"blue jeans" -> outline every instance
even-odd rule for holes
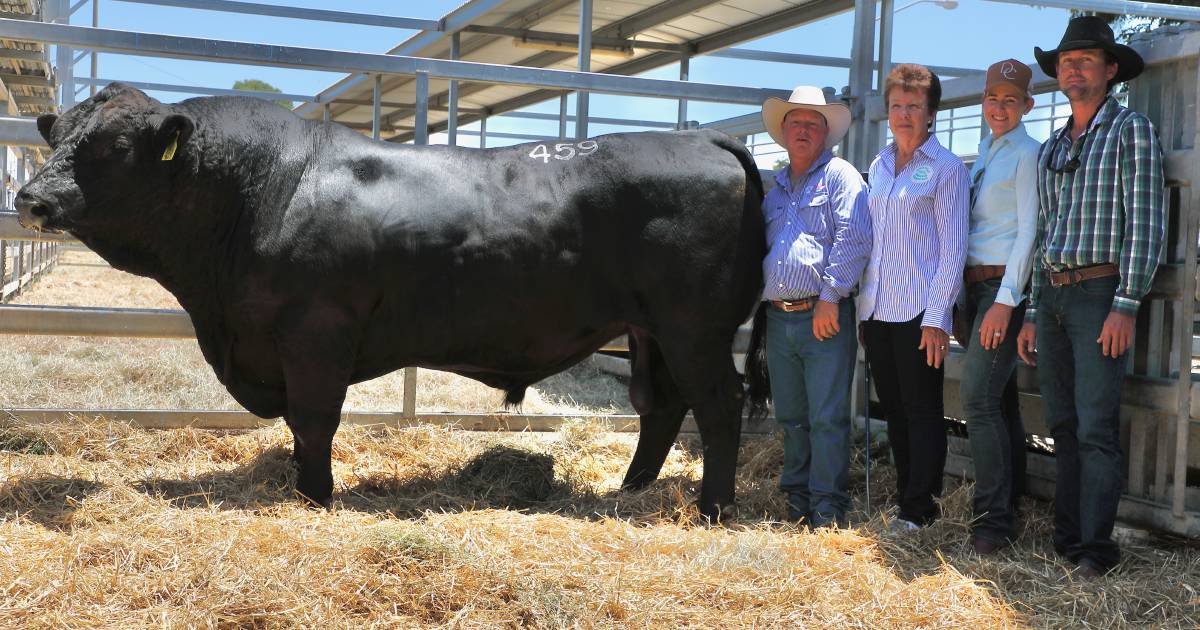
[[[776,418],[784,430],[784,463],[780,486],[787,495],[791,513],[807,516],[814,527],[843,521],[851,503],[847,489],[850,454],[850,390],[856,354],[856,332],[853,300],[844,299],[839,302],[839,333],[831,339],[822,341],[815,338],[812,329],[812,312],[784,312],[773,307],[768,307],[767,326],[767,359]]]
[[[1045,406],[1047,425],[1054,441],[1057,475],[1056,480],[1054,549],[1075,563],[1087,560],[1102,569],[1111,569],[1119,560],[1119,549],[1111,536],[1124,483],[1122,450],[1119,442],[1121,392],[1128,353],[1117,358],[1103,357],[1101,345],[1096,342],[1110,310],[1118,280],[1116,276],[1086,280],[1060,289],[1044,284],[1037,314],[1038,379]]]
[[[985,315],[994,303],[1002,279],[996,278],[968,285],[961,303],[963,317],[971,324],[960,387],[960,391],[975,471],[973,537],[997,544],[1009,543],[1015,536],[1015,502],[1020,484],[1016,477],[1025,475],[1025,433],[1015,398],[1017,392],[1012,382],[1016,363],[1016,338],[1024,321],[1025,303],[1013,309],[1002,343],[994,350],[985,349],[979,341],[979,331]]]

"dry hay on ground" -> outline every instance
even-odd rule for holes
[[[1133,546],[1117,573],[1098,585],[1065,581],[1065,567],[1049,555],[1047,505],[1026,500],[1025,531],[1017,547],[988,560],[971,553],[965,535],[970,486],[954,484],[944,503],[947,516],[931,529],[907,537],[886,533],[885,518],[853,514],[857,529],[812,532],[774,521],[784,510],[776,485],[782,454],[777,437],[746,439],[738,473],[740,516],[725,527],[703,527],[692,504],[701,468],[696,438],[686,438],[672,451],[660,481],[641,493],[616,490],[632,452],[635,436],[602,432],[592,423],[576,422],[553,434],[485,434],[430,427],[398,430],[346,426],[335,441],[335,508],[329,512],[306,509],[293,498],[288,433],[282,424],[252,432],[146,431],[120,424],[24,425],[8,422],[0,440],[0,627],[452,627],[943,628],[1196,627],[1200,558],[1197,548]],[[875,501],[885,501],[890,478],[881,473],[875,480]],[[853,488],[862,491],[862,469],[854,469]]]
[[[941,522],[914,536],[889,535],[883,516],[853,513],[856,530],[809,532],[775,522],[785,511],[776,487],[782,457],[778,437],[746,439],[738,473],[739,518],[725,528],[699,526],[693,503],[701,468],[696,438],[685,438],[671,454],[660,481],[640,493],[617,492],[636,437],[602,432],[588,423],[574,423],[555,434],[481,434],[433,428],[394,430],[345,427],[335,441],[336,508],[328,513],[304,509],[291,497],[290,438],[283,425],[251,432],[147,431],[82,421],[71,426],[28,426],[10,420],[0,431],[0,627],[659,627],[967,628],[1200,627],[1200,549],[1181,542],[1128,545],[1119,571],[1098,585],[1064,581],[1065,567],[1049,549],[1049,504],[1025,500],[1024,531],[1016,547],[986,560],[971,552],[967,540],[970,486],[950,480]],[[0,337],[4,406],[215,406],[223,395],[193,343]],[[173,307],[154,285],[129,288],[118,301],[105,277],[93,294],[78,271],[115,274],[109,269],[64,265],[22,298],[30,303],[53,303],[41,289],[61,291],[58,304]],[[620,383],[583,373],[558,392],[589,391],[588,406],[600,410],[623,405]],[[431,383],[423,371],[421,395],[463,396],[485,412],[498,404],[498,394],[466,382]],[[72,351],[83,356],[59,369],[24,376],[27,365],[8,358],[23,351],[44,364]],[[888,504],[893,471],[876,452],[872,496],[876,505]],[[75,375],[96,369],[108,380],[79,384],[66,378],[39,390],[46,375]],[[856,505],[863,506],[864,472],[856,463],[851,480]],[[381,408],[394,408],[397,398],[385,388]],[[136,344],[176,344],[172,352]],[[179,360],[190,351],[198,362]],[[571,408],[563,395],[553,402]]]

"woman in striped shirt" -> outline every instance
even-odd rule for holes
[[[896,465],[899,514],[894,524],[901,529],[914,529],[931,524],[939,514],[934,498],[941,493],[947,442],[944,423],[942,362],[948,351],[952,307],[959,291],[966,254],[970,182],[967,170],[960,159],[941,145],[931,131],[942,91],[938,77],[921,65],[900,63],[886,77],[885,90],[889,124],[895,140],[881,151],[869,168],[869,207],[875,237],[857,306],[867,358],[875,379],[875,388],[887,419],[889,440]]]

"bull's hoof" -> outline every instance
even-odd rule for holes
[[[620,487],[621,491],[630,492],[639,491],[645,488],[652,483],[653,479],[637,478],[635,479],[623,481]]]
[[[705,522],[711,525],[716,525],[734,518],[736,515],[736,505],[731,503],[722,505],[713,503],[700,503],[698,506],[701,517]]]
[[[297,489],[296,492],[297,497],[308,507],[314,509],[323,509],[328,510],[331,506],[332,499],[331,495],[327,495],[323,499],[319,499],[312,497]]]

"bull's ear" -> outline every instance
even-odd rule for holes
[[[37,118],[37,126],[41,135],[45,140],[47,144],[53,146],[51,139],[51,130],[58,117],[56,114],[43,114]]]
[[[185,145],[194,131],[194,122],[190,117],[180,114],[171,114],[164,118],[157,134],[158,145],[163,152],[162,158],[165,162],[173,159],[177,150]]]

